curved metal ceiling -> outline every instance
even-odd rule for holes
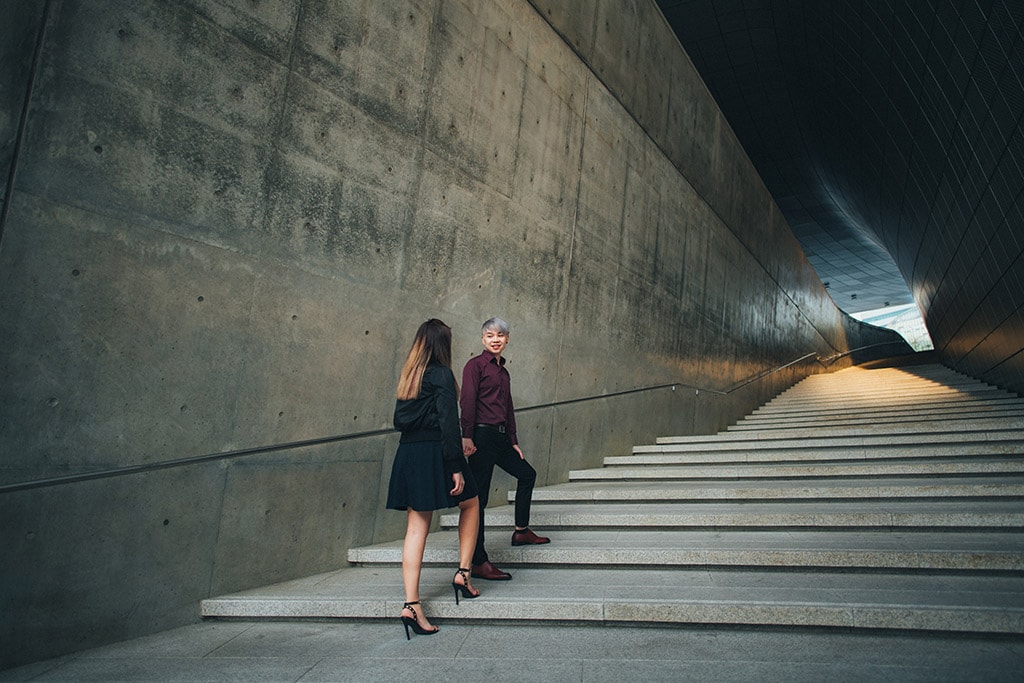
[[[935,339],[938,320],[928,314],[938,290],[936,251],[957,247],[967,231],[1021,231],[1024,227],[1006,222],[1007,213],[1019,204],[1024,178],[1014,160],[1021,159],[1024,56],[1021,35],[1024,1],[1002,0],[656,0],[701,75],[838,306],[849,313],[918,301]]]

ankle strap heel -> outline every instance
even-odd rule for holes
[[[435,626],[431,631],[420,626],[418,622],[418,615],[414,605],[419,605],[421,601],[414,601],[412,602],[405,602],[403,606],[403,612],[406,608],[411,611],[413,615],[411,618],[403,615],[400,617],[405,629],[407,640],[411,639],[409,631],[410,627],[418,635],[431,635],[437,633],[440,629]]]
[[[455,594],[456,604],[459,605],[460,592],[466,599],[473,599],[480,595],[479,591],[474,592],[470,585],[470,569],[459,567],[453,579],[452,584]],[[463,583],[457,583],[456,579],[461,576]]]

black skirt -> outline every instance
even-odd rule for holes
[[[451,476],[445,476],[441,441],[423,441],[400,444],[392,467],[386,509],[430,511],[457,506],[459,502],[478,496],[476,481],[468,467],[463,468],[465,484],[462,494],[452,497],[449,493],[454,485]]]

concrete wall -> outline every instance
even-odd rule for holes
[[[344,566],[347,547],[401,537],[405,519],[382,507],[396,436],[388,433],[398,366],[420,321],[437,315],[455,328],[456,370],[477,349],[479,324],[497,314],[513,324],[509,358],[524,447],[546,484],[661,434],[714,432],[821,365],[804,362],[725,396],[714,392],[814,351],[825,356],[894,337],[846,318],[834,307],[674,39],[648,0],[544,3],[521,0],[90,1],[19,3],[3,31],[3,69],[16,87],[2,90],[1,158],[11,180],[0,247],[0,373],[0,531],[1,667],[194,621],[200,598]],[[230,458],[189,458],[331,436],[365,433],[369,436]],[[677,388],[620,395],[615,392],[673,382]],[[493,499],[500,500],[509,480],[496,476]],[[96,478],[61,482],[46,479],[91,474]]]

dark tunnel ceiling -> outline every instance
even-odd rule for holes
[[[979,47],[995,0],[656,0],[803,247],[808,258],[840,308],[853,313],[914,302],[907,281],[895,264],[908,262],[892,251],[907,213],[901,210],[908,192],[940,192],[940,183],[929,184],[909,171],[908,155],[927,155],[948,162],[949,150],[935,144],[922,149],[920,130],[949,125],[935,114],[952,104],[962,107],[989,107],[984,99],[965,97],[961,74],[924,73],[945,61],[939,51]],[[939,128],[928,140],[952,139]]]

